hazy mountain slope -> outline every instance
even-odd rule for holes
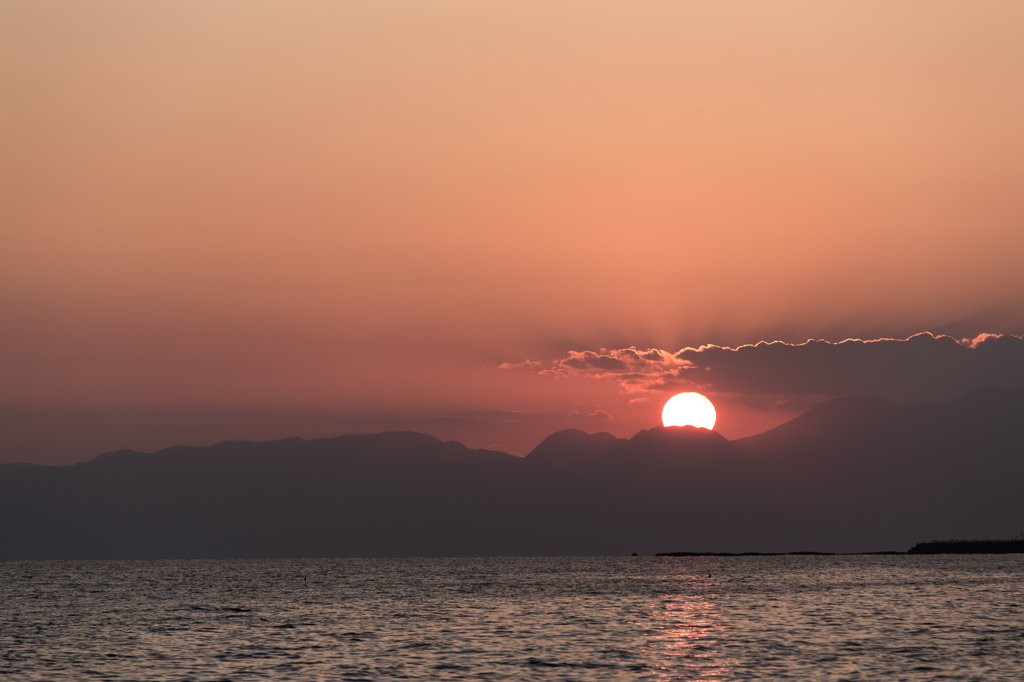
[[[983,534],[1014,535],[1024,527],[1024,508],[1019,491],[1024,483],[1024,392],[1009,393],[985,389],[944,405],[921,404],[902,409],[867,400],[831,401],[773,431],[733,443],[744,459],[744,468],[773,493],[765,503],[777,512],[775,520],[790,528],[804,527],[808,542],[824,546],[833,538],[855,540],[858,546],[895,546],[913,535],[926,539]]]

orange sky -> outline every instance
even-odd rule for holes
[[[777,340],[907,337],[923,330],[972,338],[982,332],[1024,334],[1024,6],[1017,2],[966,3],[388,2],[4,2],[0,13],[0,407],[10,410],[253,412],[276,415],[275,427],[164,428],[162,438],[125,443],[142,449],[179,442],[409,428],[519,451],[567,424],[629,436],[655,416],[664,394],[633,395],[613,382],[497,369],[502,363],[555,362],[571,351],[743,344]],[[785,415],[734,406],[720,409],[722,433],[734,438],[772,426]],[[80,447],[82,459],[122,444],[114,429]],[[528,414],[532,425],[493,426],[494,414]],[[289,421],[285,414],[333,414],[327,422]]]

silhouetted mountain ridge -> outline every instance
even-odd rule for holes
[[[155,453],[113,452],[71,467],[0,466],[0,559],[45,558],[626,554],[636,551],[752,552],[904,550],[927,537],[1011,537],[1024,528],[1024,391],[981,390],[942,405],[918,404],[905,408],[877,398],[830,400],[771,432],[730,442],[714,432],[688,427],[653,427],[626,439],[574,430],[555,432],[523,458],[492,450],[475,450],[421,433],[397,432],[308,440],[292,438],[266,442],[228,441],[205,447],[176,446]]]

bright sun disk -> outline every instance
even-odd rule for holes
[[[715,408],[709,399],[701,394],[694,392],[687,392],[674,395],[666,403],[663,409],[662,418],[664,426],[693,426],[701,428],[712,429],[716,422],[717,416]]]

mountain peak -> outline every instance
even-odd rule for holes
[[[529,461],[549,461],[572,462],[592,458],[597,455],[606,454],[624,441],[607,432],[601,432],[590,434],[580,430],[571,428],[556,432],[547,437],[526,456]]]
[[[792,443],[803,442],[835,437],[858,432],[868,427],[881,423],[901,412],[902,408],[890,400],[878,397],[855,396],[834,399],[823,402],[790,421],[764,433],[739,440],[745,443],[783,441]]]
[[[630,439],[630,443],[641,446],[677,446],[681,447],[698,445],[721,444],[728,442],[720,433],[709,429],[690,426],[658,426],[650,429],[642,430],[636,434]]]

